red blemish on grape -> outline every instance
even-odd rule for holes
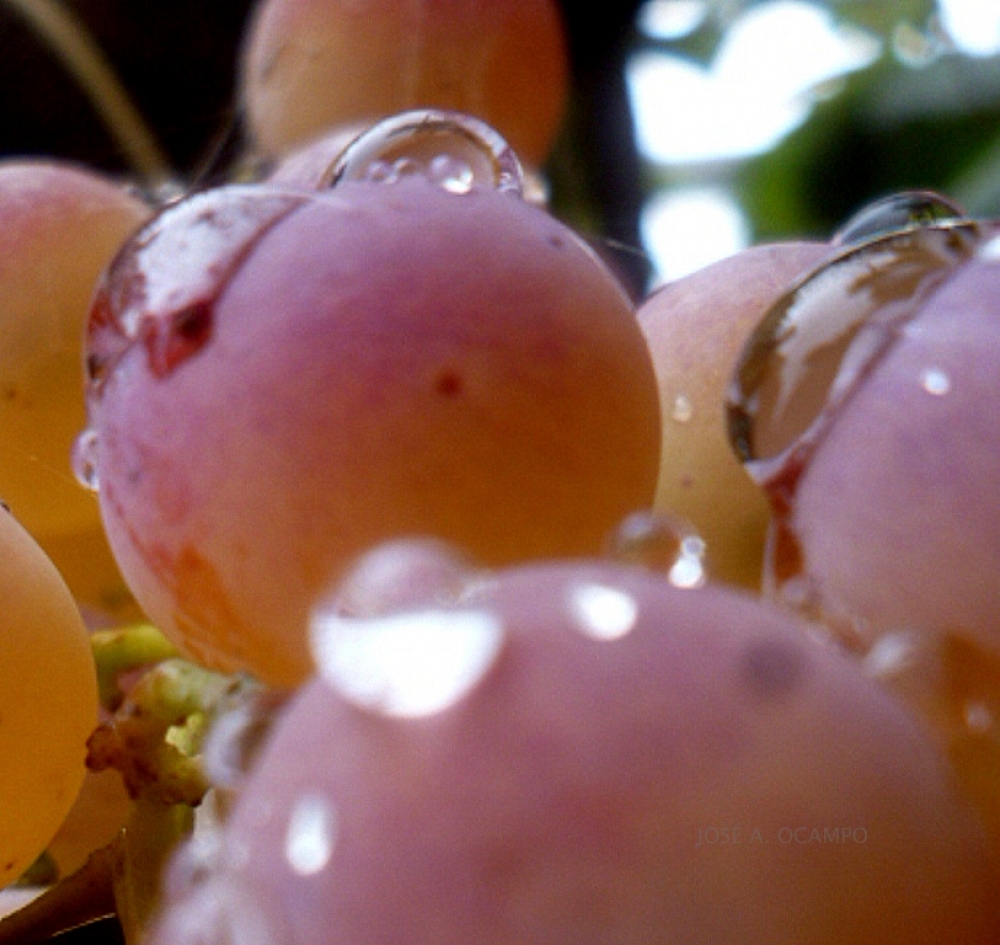
[[[437,378],[435,384],[435,390],[439,394],[446,397],[454,397],[461,394],[464,386],[461,376],[453,371],[443,371]]]
[[[141,337],[147,352],[149,366],[154,375],[161,378],[173,371],[177,366],[198,352],[211,338],[213,323],[214,300],[201,299],[164,318],[150,319],[143,326]]]

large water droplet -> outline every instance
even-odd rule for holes
[[[331,187],[350,180],[389,184],[409,176],[421,176],[449,192],[462,194],[479,187],[522,195],[524,187],[524,177],[520,163],[510,146],[492,127],[477,119],[462,113],[437,110],[413,110],[383,120],[355,139],[343,152],[327,173],[327,182]]]
[[[831,240],[833,245],[846,246],[861,244],[892,233],[945,221],[957,221],[967,219],[967,214],[957,203],[935,192],[923,190],[914,190],[894,194],[876,201],[857,212],[837,230]]]
[[[345,617],[335,612],[319,610],[312,621],[312,648],[321,675],[341,696],[358,706],[392,716],[413,717],[426,716],[446,709],[466,697],[488,672],[501,650],[505,632],[500,616],[490,610],[433,608],[366,619]]]
[[[89,314],[86,332],[86,357],[89,407],[96,410],[104,384],[123,354],[139,341],[145,343],[154,372],[164,374],[199,349],[211,336],[213,303],[254,243],[274,224],[311,195],[255,186],[233,185],[200,192],[166,207],[126,243],[104,275]]]
[[[305,876],[315,875],[324,869],[332,857],[337,834],[337,815],[335,807],[323,794],[309,793],[298,798],[290,810],[285,839],[285,858],[296,873]]]
[[[77,436],[73,444],[71,454],[71,467],[78,482],[85,488],[94,493],[99,492],[99,467],[98,458],[100,443],[99,433],[92,428],[87,428]]]
[[[640,566],[648,570],[664,574],[676,586],[686,588],[701,587],[707,579],[706,544],[691,523],[677,515],[664,512],[643,510],[627,516],[610,535],[605,547],[605,555],[620,563]]]
[[[898,328],[908,320],[928,295],[961,263],[973,255],[978,229],[975,223],[941,223],[899,232],[845,251],[792,288],[767,313],[743,350],[727,405],[730,438],[739,456],[758,479],[767,480],[793,448],[798,452],[814,443],[836,408],[895,339]]]

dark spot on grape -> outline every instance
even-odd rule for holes
[[[787,642],[772,639],[753,642],[745,651],[740,662],[739,673],[744,686],[755,697],[765,701],[786,698],[798,685],[804,671],[804,660],[799,649]]]
[[[211,336],[213,321],[213,301],[202,299],[171,314],[166,320],[150,319],[143,333],[143,338],[149,357],[151,370],[159,377],[165,376],[185,360],[201,349]]]
[[[8,503],[0,498],[0,509],[12,515],[11,509]]]
[[[548,241],[549,245],[558,250],[563,250],[566,246],[566,241],[561,235],[557,234],[549,235]]]
[[[9,401],[14,401],[18,396],[18,392],[16,387],[9,385],[3,388],[3,398]]]
[[[453,371],[447,370],[441,372],[437,377],[435,383],[435,391],[440,395],[446,397],[455,397],[461,394],[464,386],[461,376]]]

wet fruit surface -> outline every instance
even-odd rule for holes
[[[259,921],[273,943],[342,939],[360,943],[569,942],[677,943],[719,941],[810,943],[992,941],[997,931],[988,906],[996,895],[982,834],[957,794],[941,759],[902,706],[864,678],[852,662],[807,638],[794,621],[741,595],[722,589],[683,590],[633,568],[569,562],[496,574],[449,598],[429,597],[366,619],[319,613],[315,625],[321,678],[305,686],[280,720],[223,833],[207,848],[199,872],[182,856],[170,885],[174,902],[161,919],[154,943],[225,942]]]
[[[113,548],[141,602],[158,623],[199,658],[281,682],[299,680],[308,667],[302,626],[312,598],[352,556],[382,537],[426,533],[452,538],[489,564],[540,555],[599,552],[606,533],[628,512],[649,505],[658,461],[658,408],[649,356],[627,299],[613,277],[567,228],[514,195],[475,187],[460,195],[418,177],[387,184],[345,182],[325,195],[231,187],[171,208],[121,256],[94,308],[90,327],[92,422],[96,432],[101,506]],[[206,315],[191,336],[177,319],[196,310]]]

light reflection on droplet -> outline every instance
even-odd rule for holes
[[[913,644],[909,635],[902,632],[885,634],[875,642],[864,658],[864,668],[872,676],[876,678],[891,676],[899,673],[913,658]]]
[[[928,393],[937,396],[942,396],[948,393],[951,389],[951,381],[949,375],[944,371],[939,368],[933,367],[924,370],[921,376],[921,383],[924,390]]]
[[[679,423],[686,423],[691,420],[693,413],[693,406],[691,401],[686,395],[680,394],[675,397],[671,412],[671,419]]]
[[[99,492],[99,477],[98,454],[100,442],[99,435],[95,429],[89,428],[78,435],[73,445],[71,455],[71,467],[78,482],[85,488],[94,493]]]
[[[638,617],[638,603],[632,595],[620,589],[601,584],[589,583],[573,587],[570,592],[570,612],[576,626],[588,636],[596,640],[609,641],[621,639],[633,629]]]
[[[695,536],[689,536],[681,543],[681,552],[668,574],[668,579],[674,586],[685,589],[695,589],[705,585],[707,578],[704,562],[706,547],[705,542],[700,538]]]
[[[392,716],[417,717],[433,714],[454,705],[470,692],[487,673],[500,652],[504,637],[503,624],[498,614],[488,610],[429,609],[366,619],[355,619],[328,612],[318,612],[312,624],[312,647],[321,675],[341,696],[358,706]]]
[[[324,796],[317,794],[306,794],[296,801],[290,813],[285,840],[285,855],[288,862],[296,873],[305,876],[313,875],[323,870],[331,859],[335,845],[337,826],[337,816],[334,807]]]
[[[702,586],[707,579],[706,544],[691,524],[680,516],[661,511],[643,510],[627,516],[610,535],[606,545],[606,556],[617,562],[632,565],[663,574],[677,587],[693,588]]]
[[[995,726],[995,719],[988,705],[979,701],[968,701],[964,707],[964,719],[967,729],[971,732],[978,734],[986,734]]]
[[[1000,261],[1000,236],[995,236],[983,242],[977,249],[975,257],[989,261]]]

